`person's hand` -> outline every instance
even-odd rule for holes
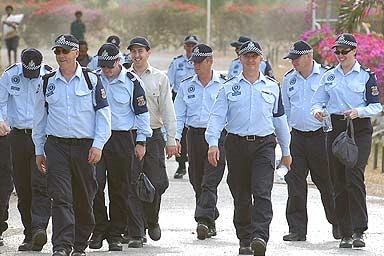
[[[91,147],[89,151],[88,159],[88,163],[93,164],[95,164],[99,162],[101,158],[102,152],[102,150],[94,147]]]
[[[347,110],[343,112],[344,116],[351,118],[349,119],[354,119],[358,117],[358,111],[355,109],[351,109]]]
[[[43,155],[36,155],[36,162],[38,169],[41,173],[45,174],[47,170],[46,167],[46,157]]]
[[[177,154],[175,155],[179,157],[180,156],[182,152],[182,148],[181,144],[179,140],[176,140]]]
[[[135,155],[137,159],[141,161],[143,158],[146,152],[146,147],[144,145],[136,144],[135,149]]]
[[[11,130],[7,123],[3,121],[1,121],[0,124],[0,136],[5,136],[9,134]]]
[[[282,156],[281,160],[278,167],[279,168],[283,165],[287,167],[289,171],[290,169],[291,171],[291,166],[292,160],[291,155],[287,155],[289,156]]]
[[[167,159],[171,158],[173,156],[178,154],[177,146],[175,145],[173,146],[166,146],[166,151]]]
[[[323,122],[324,118],[323,113],[322,111],[317,111],[314,116],[318,121]]]
[[[220,152],[218,147],[216,146],[210,146],[208,152],[208,160],[211,165],[215,167],[217,167],[218,162],[220,158]]]

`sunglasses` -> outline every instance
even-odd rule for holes
[[[72,50],[62,49],[58,49],[57,47],[54,51],[55,56],[56,55],[65,54],[65,55],[70,53]]]
[[[334,54],[338,55],[343,54],[341,55],[346,55],[354,49],[350,49],[348,50],[336,50],[335,49]]]

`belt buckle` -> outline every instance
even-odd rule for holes
[[[256,140],[256,136],[254,135],[247,135],[249,136],[245,136],[245,140],[249,142],[252,142]]]

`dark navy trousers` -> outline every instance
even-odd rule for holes
[[[88,156],[93,140],[91,139],[66,139],[48,136],[45,146],[47,164],[48,180],[48,192],[52,200],[52,224],[53,232],[52,237],[53,251],[60,249],[64,249],[69,251],[73,248],[79,251],[83,251],[87,247],[88,239],[94,228],[95,222],[92,208],[94,199],[97,189],[95,166],[88,163]]]
[[[13,190],[13,184],[11,172],[11,157],[9,140],[9,136],[0,136],[0,195],[0,235],[7,230],[8,226],[7,222],[8,218],[8,214],[9,202],[10,196]]]
[[[18,207],[24,228],[25,241],[31,241],[33,232],[40,229],[46,229],[51,215],[51,200],[48,195],[47,190],[47,175],[40,172],[37,167],[35,157],[35,150],[31,135],[24,132],[27,130],[12,130],[10,138],[13,168],[13,179],[18,199]]]
[[[228,167],[228,175],[227,180],[234,202],[234,216],[233,220],[236,230],[236,234],[241,244],[249,244],[252,239],[257,237],[268,241],[269,237],[269,228],[273,215],[271,199],[271,193],[273,185],[275,160],[275,153],[276,139],[274,135],[270,135],[263,137],[251,136],[247,138],[228,133],[225,143],[225,149]]]
[[[201,221],[205,221],[212,224],[219,216],[219,212],[216,206],[217,204],[217,188],[221,181],[224,173],[225,165],[225,152],[224,147],[225,133],[223,132],[219,142],[220,158],[217,167],[210,165],[208,161],[208,152],[209,146],[205,140],[204,134],[206,129],[204,128],[197,128],[189,127],[187,134],[187,138],[190,143],[188,148],[189,162],[188,173],[190,182],[192,185],[195,192],[196,204],[195,213],[194,217],[197,222]]]

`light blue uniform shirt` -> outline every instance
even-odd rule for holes
[[[100,68],[98,65],[98,55],[94,55],[91,59],[87,67],[91,70],[96,70]],[[121,51],[119,51],[120,62],[119,60],[119,62],[121,65],[125,63],[125,57]]]
[[[321,79],[319,88],[315,93],[312,99],[312,114],[321,111],[323,103],[326,103],[327,110],[332,114],[342,115],[344,111],[351,109],[356,109],[358,112],[358,117],[371,117],[381,112],[382,108],[377,82],[374,74],[363,69],[357,60],[352,69],[345,75],[339,63],[335,68],[327,71]]]
[[[150,127],[150,119],[148,111],[135,115],[134,102],[134,85],[130,78],[127,75],[128,70],[121,66],[121,72],[116,78],[111,81],[101,72],[101,79],[105,89],[106,89],[108,102],[111,110],[111,126],[112,130],[121,131],[126,131],[134,129],[132,128],[137,128],[137,141],[146,141],[146,138],[152,136],[152,130]],[[133,74],[140,83],[142,85],[141,79],[135,74]],[[144,92],[143,88],[140,89]],[[142,102],[143,105],[146,102]]]
[[[23,77],[22,64],[18,63],[4,72],[0,80],[0,121],[6,121],[9,126],[21,129],[32,129],[33,125],[33,117],[36,91],[40,82],[41,77],[31,79]],[[41,76],[49,72],[45,68],[43,63],[40,69],[40,76]]]
[[[280,94],[280,90],[278,84],[273,80],[266,77],[260,72],[259,79],[252,84],[242,74],[227,81],[219,91],[218,96],[211,110],[207,128],[205,135],[206,140],[210,146],[217,146],[219,137],[224,127],[229,132],[240,136],[255,135],[261,137],[276,133],[280,145],[282,150],[283,156],[289,155],[290,134]]]
[[[99,77],[89,72],[89,77],[93,86],[93,90],[89,90],[88,86],[83,75],[81,66],[77,63],[77,68],[73,77],[67,82],[59,70],[50,79],[49,77],[46,93],[44,98],[42,81],[36,93],[35,112],[32,137],[34,142],[36,155],[40,155],[44,154],[44,146],[47,135],[51,135],[64,138],[89,138],[94,140],[92,146],[102,150],[104,145],[111,135],[111,114],[106,97],[105,91]],[[48,111],[45,105],[45,100],[48,104]]]
[[[196,128],[206,128],[208,121],[210,111],[217,96],[219,90],[222,86],[224,79],[221,79],[219,74],[213,71],[213,76],[211,81],[204,87],[199,80],[197,75],[183,81],[180,86],[179,90],[174,103],[177,124],[176,139],[181,140],[182,132],[185,125]]]
[[[243,68],[242,64],[240,61],[239,57],[233,60],[232,61],[230,67],[228,71],[228,76],[227,74],[228,79],[235,76],[239,75],[242,72]],[[262,61],[260,64],[259,69],[263,74],[265,74],[266,66],[267,66],[266,61]]]
[[[319,82],[326,69],[313,60],[313,67],[312,72],[306,79],[297,71],[293,69],[284,76],[281,89],[284,108],[290,127],[291,127],[300,131],[315,131],[322,127],[322,123],[315,118],[311,113],[311,106],[312,108],[311,100],[315,92],[319,86]]]
[[[192,63],[188,61],[188,59],[186,55],[181,55],[175,58],[174,58],[170,65],[168,70],[167,75],[169,79],[172,90],[176,93],[178,92],[181,81],[186,78],[190,76],[195,75],[194,67]]]

